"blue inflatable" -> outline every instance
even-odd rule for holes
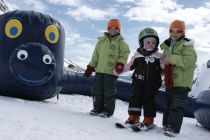
[[[1,32],[0,41],[0,84],[0,94],[8,96],[15,97],[32,100],[42,100],[47,99],[53,97],[59,93],[62,87],[63,68],[64,54],[64,44],[65,40],[64,30],[60,23],[56,20],[49,16],[38,12],[30,11],[20,11],[16,10],[0,15],[0,34]]]

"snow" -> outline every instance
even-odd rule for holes
[[[44,102],[32,101],[28,101],[20,99],[0,96],[0,139],[3,140],[126,140],[130,139],[135,140],[145,139],[150,140],[166,140],[171,138],[164,136],[161,128],[162,114],[158,112],[155,122],[158,127],[155,129],[150,131],[137,133],[133,132],[129,129],[125,130],[118,129],[114,127],[115,122],[124,122],[127,118],[127,113],[128,103],[118,100],[116,102],[116,108],[114,116],[110,118],[102,118],[98,116],[90,116],[89,113],[90,109],[92,109],[92,101],[91,97],[79,95],[61,95],[59,100],[57,102],[56,98],[51,99]],[[192,118],[184,118],[182,129],[180,134],[175,138],[179,140],[184,140],[188,139],[193,140],[207,140],[210,136],[210,132],[202,127],[201,125],[196,126],[196,120]]]

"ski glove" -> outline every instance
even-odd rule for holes
[[[95,68],[89,65],[87,65],[87,69],[85,71],[84,76],[88,78],[91,76],[92,72],[96,71],[95,70]]]
[[[115,68],[116,72],[120,74],[121,73],[123,72],[124,64],[119,62],[117,62]]]
[[[165,64],[164,72],[165,80],[165,84],[166,88],[171,89],[173,86],[172,70],[172,65],[170,64],[166,65]]]

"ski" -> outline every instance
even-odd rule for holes
[[[131,129],[135,132],[143,131],[140,129],[142,128],[140,128],[137,126],[132,126]]]
[[[146,131],[148,131],[155,128],[157,126],[155,125],[151,125],[147,127],[146,126],[142,126],[141,124],[139,125],[135,125],[130,128],[135,132]]]
[[[124,129],[130,128],[135,125],[125,124],[119,123],[115,123],[115,125],[117,128]]]
[[[133,124],[125,123],[117,123],[119,122],[115,123],[115,125],[117,128],[124,129],[131,128],[135,126],[139,126],[141,124],[137,123]]]
[[[124,129],[127,128],[124,124],[120,123],[115,123],[115,126],[118,128]]]

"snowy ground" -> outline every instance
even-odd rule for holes
[[[92,101],[90,97],[83,96],[79,95],[60,95],[60,100],[56,102],[56,99],[51,99],[46,102],[42,102],[28,101],[19,99],[0,96],[0,140],[141,140],[139,139],[146,140],[162,140],[173,139],[163,135],[163,132],[160,127],[161,127],[162,114],[158,113],[155,121],[158,127],[158,128],[147,132],[143,132],[135,133],[128,129],[126,130],[122,130],[115,128],[114,123],[117,122],[124,122],[127,118],[127,111],[128,103],[117,100],[116,105],[116,109],[115,113],[113,117],[107,119],[95,116],[91,116],[88,114],[92,106]],[[183,126],[180,134],[174,139],[183,140],[209,140],[210,132],[200,126],[196,127],[196,120],[191,118],[184,118]]]

